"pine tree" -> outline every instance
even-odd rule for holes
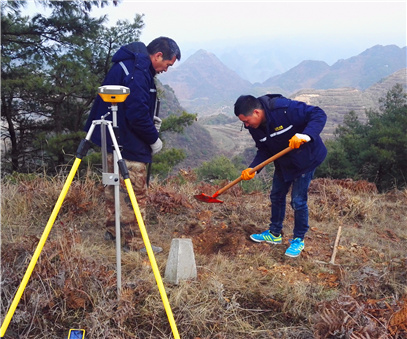
[[[21,8],[25,1],[18,2],[2,2],[1,12],[2,42],[2,119],[4,123],[2,129],[2,138],[8,146],[3,163],[3,170],[30,172],[44,165],[48,172],[67,162],[66,155],[72,156],[75,151],[66,140],[72,140],[79,144],[82,135],[77,132],[82,130],[86,115],[96,95],[96,91],[110,66],[112,51],[122,44],[137,40],[143,27],[142,16],[136,15],[133,24],[123,20],[113,28],[107,28],[102,25],[106,18],[92,18],[89,14],[93,6],[106,6],[109,1],[37,1],[52,12],[48,17],[40,13],[31,18],[22,15]],[[118,4],[116,0],[110,3]]]
[[[351,112],[345,116],[343,124],[336,129],[335,140],[327,142],[328,156],[316,173],[317,176],[336,178],[351,178],[357,180],[363,179],[375,183],[380,191],[385,191],[395,188],[402,188],[407,186],[406,172],[407,168],[407,126],[407,96],[401,85],[397,84],[387,93],[386,97],[379,100],[380,106],[379,111],[371,110],[366,112],[368,120],[365,125],[361,123],[355,113]]]

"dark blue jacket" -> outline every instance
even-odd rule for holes
[[[297,149],[295,149],[278,159],[274,161],[275,168],[278,174],[282,175],[285,181],[290,181],[304,174],[313,170],[322,163],[326,156],[327,150],[320,136],[326,122],[327,117],[324,111],[320,108],[316,106],[311,106],[301,102],[288,99],[279,95],[266,95],[258,98],[264,107],[266,118],[266,123],[256,129],[250,127],[248,128],[256,144],[257,149],[257,154],[249,167],[252,168],[289,146],[289,140],[297,133],[306,134],[311,137],[311,141],[302,145]]]
[[[152,158],[150,145],[156,142],[158,138],[158,133],[154,125],[153,121],[156,99],[156,87],[154,81],[154,77],[156,73],[152,65],[146,46],[140,42],[136,42],[122,47],[115,53],[112,59],[113,64],[106,77],[103,82],[103,85],[121,85],[130,88],[130,93],[124,102],[118,104],[117,123],[119,134],[118,141],[122,148],[121,153],[123,158],[128,160],[146,163],[150,163]],[[98,95],[94,103],[84,130],[88,130],[93,120],[98,120],[110,110],[111,104],[103,101],[99,95]],[[96,126],[90,140],[101,147],[101,138],[100,127]],[[108,152],[112,153],[111,141],[108,131],[107,133],[107,142]],[[129,73],[127,76],[123,68],[118,62],[122,61]],[[112,114],[107,119],[112,120]]]

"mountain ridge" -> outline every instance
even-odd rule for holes
[[[244,80],[234,71],[223,64],[213,53],[200,49],[183,63],[178,67],[170,70],[161,76],[160,80],[163,84],[167,84],[173,88],[180,102],[189,107],[195,102],[199,100],[205,101],[212,100],[222,103],[225,97],[233,96],[243,89],[248,90],[252,85],[248,80]],[[210,70],[215,68],[215,72]]]
[[[221,107],[231,106],[240,94],[250,94],[258,96],[268,93],[278,93],[288,96],[292,95],[296,92],[305,89],[332,89],[344,87],[352,87],[358,90],[363,90],[393,73],[406,67],[406,47],[400,48],[394,45],[383,46],[376,45],[353,57],[339,60],[331,66],[322,61],[309,60],[303,61],[286,72],[268,79],[264,82],[252,84],[247,80],[242,79],[236,72],[221,62],[219,58],[214,54],[201,49],[191,56],[179,66],[160,76],[162,82],[172,87],[181,105],[188,111],[204,116],[221,113]]]

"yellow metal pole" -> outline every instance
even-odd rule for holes
[[[167,315],[173,333],[174,339],[178,339],[180,338],[173,315],[160,274],[151,245],[140,211],[138,205],[131,182],[129,178],[124,179],[125,184],[132,204],[138,223],[141,233],[154,274],[159,290]]]
[[[74,176],[80,164],[81,160],[82,159],[76,158],[62,190],[54,208],[46,226],[35,251],[28,267],[7,314],[4,320],[0,330],[0,337],[4,337],[9,324],[12,318],[27,284],[41,252],[54,223],[63,202],[71,184]]]

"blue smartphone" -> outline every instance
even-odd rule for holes
[[[68,337],[68,339],[84,339],[85,337],[85,330],[81,329],[70,329]]]

